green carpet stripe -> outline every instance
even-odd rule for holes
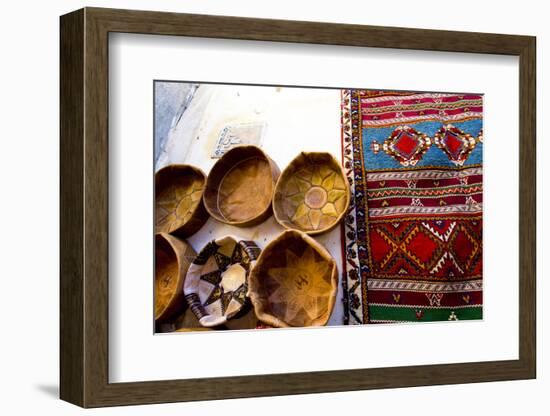
[[[461,308],[457,309],[450,308],[432,309],[422,309],[422,317],[418,319],[416,312],[419,308],[405,307],[387,307],[376,305],[369,305],[369,316],[371,320],[409,321],[421,322],[424,321],[447,321],[453,311],[458,320],[471,320],[482,319],[482,307]]]

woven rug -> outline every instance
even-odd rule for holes
[[[343,274],[345,319],[349,324],[482,319],[482,157],[483,143],[482,120],[482,96],[473,94],[412,93],[364,90],[342,90],[342,146],[344,167],[352,188],[352,205],[343,227],[345,257]]]

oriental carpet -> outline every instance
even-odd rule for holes
[[[350,324],[482,319],[482,206],[483,96],[478,94],[421,93],[362,90],[342,90],[341,110],[343,165],[352,189],[352,202],[342,229],[344,244],[344,291],[345,323]]]

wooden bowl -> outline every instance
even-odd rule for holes
[[[209,242],[199,253],[193,261],[187,272],[183,290],[188,304],[202,326],[211,327],[222,325],[240,312],[247,303],[248,275],[260,252],[258,247],[253,241],[241,241],[229,235]]]
[[[249,279],[249,295],[258,318],[267,324],[276,327],[292,327],[321,326],[326,324],[332,312],[336,298],[338,281],[336,262],[325,248],[305,233],[294,230],[286,230],[265,247],[251,273]]]
[[[203,198],[206,209],[211,216],[224,223],[244,227],[261,223],[271,215],[271,203],[276,181],[279,175],[279,170],[275,163],[258,147],[249,145],[235,147],[224,154],[217,162],[209,173]]]
[[[159,322],[168,320],[184,310],[186,305],[183,295],[183,282],[192,259],[194,258],[196,254],[192,247],[185,242],[171,235],[164,233],[160,233],[155,235],[155,320]]]
[[[312,235],[327,232],[338,224],[344,217],[349,207],[350,201],[350,188],[344,172],[339,162],[329,153],[312,153],[302,152],[284,169],[276,185],[273,201],[273,210],[276,220],[287,229],[296,229]]]
[[[168,165],[157,172],[155,176],[155,231],[173,234],[183,238],[190,236],[199,230],[209,217],[203,205],[202,198],[206,182],[206,175],[199,169],[190,165]]]

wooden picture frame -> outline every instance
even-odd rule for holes
[[[60,395],[63,400],[85,407],[90,407],[345,391],[369,389],[526,379],[536,377],[536,278],[535,274],[536,230],[536,135],[536,41],[534,37],[524,36],[336,24],[92,8],[85,8],[60,17],[61,105],[61,145],[60,342]],[[519,359],[515,360],[281,374],[127,383],[109,383],[108,373],[108,37],[109,32],[286,42],[509,55],[519,56],[520,75],[519,86],[520,153],[519,212]]]

